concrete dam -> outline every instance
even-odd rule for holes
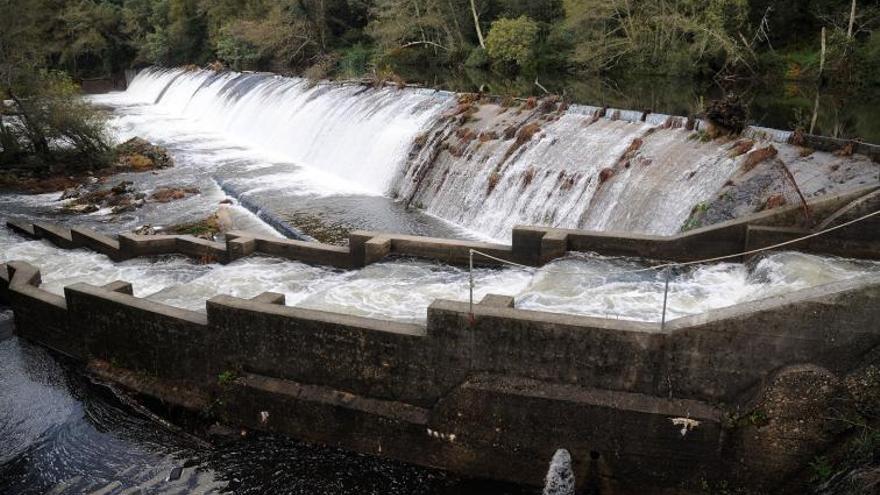
[[[198,411],[220,422],[470,476],[541,487],[551,459],[569,461],[579,493],[701,493],[735,485],[759,493],[801,493],[809,464],[853,432],[825,417],[832,405],[848,414],[871,409],[880,342],[880,184],[873,146],[750,127],[736,140],[711,139],[698,119],[570,105],[556,99],[509,101],[421,89],[318,83],[270,75],[151,69],[137,75],[127,91],[92,97],[112,110],[118,139],[143,134],[174,152],[177,168],[131,177],[146,189],[172,183],[200,186],[199,196],[118,215],[103,211],[73,217],[57,214],[57,196],[0,198],[0,210],[9,227],[0,231],[0,302],[12,308],[16,335],[84,366],[88,373],[171,407]],[[138,235],[130,232],[142,224],[167,225],[213,209],[230,194],[233,228],[212,241],[187,235]]]

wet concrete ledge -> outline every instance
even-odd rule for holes
[[[6,223],[11,230],[29,238],[45,239],[63,249],[86,248],[106,255],[116,261],[145,256],[181,254],[206,262],[227,263],[246,256],[262,254],[308,263],[347,269],[363,267],[391,256],[417,257],[463,266],[469,265],[471,249],[498,259],[475,255],[474,264],[491,266],[503,264],[496,259],[533,266],[541,266],[572,251],[593,252],[610,256],[629,256],[677,262],[688,262],[740,253],[789,241],[826,228],[838,226],[868,213],[880,211],[880,186],[871,186],[847,193],[816,199],[807,205],[811,215],[806,219],[804,206],[789,206],[671,236],[660,236],[523,226],[513,228],[511,245],[376,232],[356,231],[350,234],[348,248],[300,240],[281,239],[247,232],[235,231],[227,233],[225,244],[185,235],[153,235],[120,234],[117,239],[83,228],[68,229],[58,225],[11,220]],[[795,245],[792,249],[813,253],[868,259],[880,259],[880,216]]]
[[[516,310],[510,297],[490,296],[471,310],[467,302],[435,301],[428,309],[427,325],[413,325],[282,306],[283,296],[268,292],[249,300],[220,295],[208,301],[205,314],[183,310],[131,296],[131,285],[121,280],[101,287],[81,283],[66,287],[64,298],[42,290],[39,269],[13,260],[0,280],[0,293],[14,310],[17,335],[85,362],[115,363],[106,376],[117,376],[127,387],[176,403],[193,402],[176,396],[182,382],[193,397],[216,397],[224,406],[218,413],[225,421],[467,474],[539,485],[555,448],[566,447],[574,454],[578,479],[585,483],[600,472],[604,482],[618,485],[616,493],[645,493],[702,479],[727,479],[770,487],[792,473],[781,471],[754,481],[747,473],[766,467],[747,460],[766,444],[739,442],[744,432],[725,422],[728,415],[747,409],[751,397],[766,389],[768,380],[783,370],[806,363],[842,377],[867,350],[880,346],[880,276],[875,275],[805,290],[669,322],[664,330],[659,324]]]

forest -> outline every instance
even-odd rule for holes
[[[714,85],[804,83],[823,88],[843,88],[847,94],[868,93],[880,82],[880,36],[873,33],[880,20],[880,4],[863,0],[0,0],[0,137],[0,167],[97,167],[114,159],[102,113],[75,97],[83,79],[119,77],[127,69],[149,66],[197,66],[298,75],[311,79],[361,79],[403,83],[425,72],[474,74],[526,85],[503,94],[522,96],[547,91],[538,81],[561,76],[586,81],[652,76],[710,82]],[[814,130],[815,111],[811,126],[807,117],[782,126]]]
[[[109,75],[130,67],[157,65],[217,64],[237,70],[263,70],[322,78],[349,78],[372,74],[392,76],[400,67],[481,68],[500,73],[642,74],[729,79],[746,78],[813,80],[864,86],[880,82],[880,38],[872,35],[880,19],[880,4],[863,0],[237,0],[1,0],[0,64],[7,65],[23,60],[68,72],[74,79]]]

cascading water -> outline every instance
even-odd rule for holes
[[[482,142],[478,136],[459,156],[445,152],[434,159],[428,178],[415,190],[415,180],[400,181],[401,196],[413,196],[416,203],[434,214],[495,238],[505,238],[516,224],[669,234],[677,231],[683,224],[694,205],[707,198],[720,188],[735,170],[734,161],[718,146],[687,139],[691,132],[681,129],[661,129],[646,123],[592,118],[571,111],[542,126],[527,143],[511,153],[517,142],[499,139]]]
[[[306,80],[261,74],[220,73],[176,70],[150,70],[136,76],[125,95],[130,100],[156,104],[162,110],[197,122],[200,127],[221,133],[287,160],[328,173],[354,190],[382,194],[405,159],[413,138],[441,112],[450,97],[431,90],[403,91],[391,88],[374,89],[357,85],[313,84]]]
[[[288,164],[245,178],[241,172],[232,174],[236,189],[245,194],[268,189],[282,190],[265,209],[286,209],[284,198],[303,190],[300,176],[290,175],[291,168],[309,169],[309,181],[331,188],[335,194],[384,194],[487,238],[508,240],[512,226],[523,224],[669,235],[680,231],[695,206],[716,196],[734,177],[747,171],[748,150],[772,145],[779,149],[775,163],[785,163],[797,180],[827,165],[829,174],[845,160],[867,170],[873,165],[820,153],[802,156],[797,148],[774,141],[789,135],[757,129],[746,133],[751,147],[737,153],[737,143],[702,139],[703,133],[685,129],[686,119],[639,112],[566,105],[550,100],[506,106],[426,89],[374,88],[355,84],[317,83],[266,74],[152,69],[139,74],[118,101],[143,103],[207,130],[276,157]]]

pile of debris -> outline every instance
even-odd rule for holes
[[[117,214],[135,211],[149,202],[165,203],[185,198],[200,193],[199,188],[189,187],[161,187],[154,190],[150,195],[136,190],[132,181],[123,181],[110,188],[100,188],[100,182],[67,189],[60,196],[59,201],[67,201],[60,211],[73,214],[87,214],[96,212],[100,210],[109,209],[111,214]]]
[[[120,171],[132,171],[137,172],[174,167],[174,163],[173,159],[165,148],[151,143],[139,137],[135,137],[117,146],[116,150],[117,156],[117,160],[114,167]]]

